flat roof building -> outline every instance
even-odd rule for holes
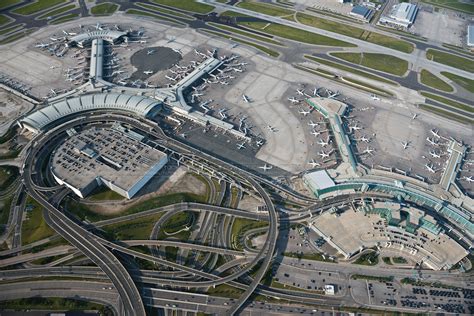
[[[406,29],[410,27],[414,22],[416,18],[419,9],[416,4],[407,3],[403,3],[397,4],[392,7],[387,15],[380,18],[379,23],[382,24],[387,25],[398,28],[402,28]]]
[[[359,5],[355,5],[357,6],[354,6],[349,14],[354,17],[360,20],[368,22],[371,18],[373,14],[373,10],[370,9],[364,6]]]
[[[52,174],[58,183],[66,185],[77,195],[82,198],[86,196],[99,186],[104,185],[130,200],[169,160],[166,154],[143,143],[116,129],[110,128],[92,128],[80,132],[71,136],[54,151],[51,167]]]
[[[469,25],[467,29],[467,46],[472,47],[474,48],[474,24],[470,25]]]

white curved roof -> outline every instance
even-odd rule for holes
[[[128,34],[125,32],[114,30],[95,30],[93,31],[88,32],[84,33],[81,33],[71,37],[69,40],[73,42],[78,42],[78,43],[95,39],[101,39],[109,41],[112,41]]]
[[[99,94],[91,94],[73,98],[66,99],[46,106],[32,113],[21,120],[21,122],[33,128],[38,131],[42,130],[46,126],[55,121],[69,115],[87,111],[99,110],[102,109],[124,111],[129,112],[136,115],[145,117],[156,106],[161,103],[147,97],[133,95],[104,93]]]

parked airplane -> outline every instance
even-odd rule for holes
[[[312,121],[311,121],[307,124],[310,126],[314,128],[315,127],[319,125],[319,123],[315,123]]]
[[[438,143],[434,140],[428,137],[426,139],[430,144],[434,146],[438,146]]]
[[[433,129],[429,131],[434,135],[432,136],[435,136],[436,138],[440,138],[440,136],[438,130],[435,130]]]
[[[401,143],[403,147],[403,149],[407,149],[409,146],[409,142],[401,142]]]
[[[321,164],[315,161],[313,160],[315,159],[310,159],[312,160],[307,163],[309,164],[313,167],[311,168],[319,167],[320,165]]]
[[[153,49],[149,50],[147,50],[147,55],[151,55],[156,51]]]
[[[365,137],[366,136],[362,136],[362,137],[356,140],[368,143],[370,142],[370,139]]]
[[[243,93],[242,97],[244,101],[244,102],[249,103],[250,103],[250,101],[249,97],[248,97],[244,94]]]
[[[430,172],[432,173],[436,173],[436,171],[432,165],[430,164],[425,164],[425,168]]]
[[[148,71],[143,71],[144,74],[148,75],[153,74],[153,71],[151,70],[146,70]]]
[[[304,89],[297,89],[296,92],[300,95],[304,95]]]
[[[311,132],[311,134],[315,136],[319,136],[321,133],[322,132],[316,131],[313,129]]]
[[[277,131],[276,128],[269,125],[267,125],[267,129],[268,129],[272,132],[276,132]]]
[[[301,110],[299,111],[298,112],[298,113],[303,115],[304,116],[305,116],[311,113],[311,111],[307,110]]]
[[[49,44],[45,44],[41,43],[40,44],[36,44],[35,47],[40,48],[45,48],[49,46]]]
[[[165,75],[165,78],[172,81],[176,82],[176,79],[167,75]]]
[[[266,164],[263,166],[259,167],[259,168],[264,170],[265,173],[267,170],[271,170],[273,166],[269,166]]]
[[[355,131],[360,130],[363,128],[361,127],[360,127],[356,124],[352,126],[349,126],[349,128],[351,131]]]
[[[471,176],[468,177],[464,176],[463,178],[462,176],[462,179],[470,183],[473,183],[474,181],[473,177]]]
[[[377,101],[381,99],[376,95],[375,94],[371,94],[371,98],[374,100],[378,100]]]
[[[61,31],[67,36],[71,36],[76,35],[78,34],[73,32],[68,32],[64,30]]]
[[[245,146],[245,142],[239,144],[237,144],[237,148],[240,149],[245,149],[246,147]]]
[[[375,150],[376,149],[372,149],[368,147],[364,150],[363,154],[364,153],[369,154],[369,155],[373,153]]]
[[[319,157],[320,155],[322,159],[328,158],[330,155],[330,153],[327,153],[323,151],[322,151],[318,153]]]
[[[317,143],[323,147],[326,147],[330,142],[329,138],[327,141],[325,141],[321,139],[321,140]]]
[[[236,72],[240,73],[244,71],[240,68],[232,68],[233,71]]]
[[[173,51],[181,55],[182,55],[182,53],[180,49],[172,48]]]
[[[103,29],[100,23],[98,21],[95,27],[97,31],[98,30],[103,30]]]
[[[179,135],[183,138],[186,138],[187,136],[187,134],[186,133],[182,133]]]
[[[262,146],[264,142],[262,141],[264,140],[258,140],[257,139],[256,144],[258,147]]]
[[[415,120],[418,116],[417,112],[416,114],[415,112],[412,117],[412,120]]]
[[[287,99],[292,103],[295,104],[300,102],[301,101],[293,97]]]
[[[429,154],[434,158],[440,158],[441,156],[441,155],[434,151],[430,151]]]

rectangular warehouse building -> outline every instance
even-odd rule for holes
[[[467,46],[471,48],[472,49],[474,49],[474,24],[470,25],[469,25],[467,29]]]
[[[419,9],[416,4],[404,3],[406,2],[394,5],[389,11],[388,15],[381,17],[379,21],[380,24],[391,26],[396,28],[400,28],[407,29],[413,24],[416,18]]]
[[[110,128],[92,128],[73,135],[57,148],[54,153],[51,168],[53,176],[58,183],[66,185],[79,197],[84,198],[99,186],[103,185],[123,196],[130,199],[169,161],[166,154],[143,143],[138,138],[127,135],[122,131]]]

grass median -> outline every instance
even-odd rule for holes
[[[435,114],[464,124],[473,124],[474,120],[472,120],[466,117],[459,115],[453,113],[439,108],[432,105],[422,104],[420,104],[419,107],[421,109]]]
[[[26,201],[27,208],[31,209],[27,213],[27,219],[23,223],[21,229],[22,245],[26,245],[34,242],[51,236],[55,233],[53,229],[48,226],[43,216],[42,207],[39,203],[29,196]]]
[[[48,17],[54,17],[59,15],[63,13],[71,10],[75,8],[76,6],[73,4],[69,5],[63,6],[62,7],[49,11],[38,17],[38,19],[45,19]]]
[[[474,93],[474,80],[473,80],[447,72],[441,72],[442,75],[448,78],[458,85],[470,92],[473,93]]]
[[[262,36],[246,31],[233,27],[228,26],[220,24],[209,22],[208,24],[225,31],[231,32],[240,35],[252,38],[253,39],[265,42],[271,44],[275,45],[284,46],[279,42],[271,39],[271,37],[266,37]]]
[[[187,11],[193,12],[201,14],[205,14],[210,12],[214,10],[215,7],[211,5],[196,2],[195,0],[190,0],[186,1],[180,0],[179,1],[173,0],[152,0],[152,2],[157,4],[164,5]]]
[[[257,12],[268,15],[275,16],[286,16],[294,14],[294,11],[283,8],[273,5],[265,3],[249,1],[245,0],[245,1],[239,3],[237,6],[242,8],[245,9]]]
[[[108,2],[106,2],[97,5],[91,8],[91,13],[94,15],[110,15],[114,13],[118,8],[119,6],[116,4]]]
[[[385,79],[382,77],[378,76],[359,70],[352,67],[347,66],[321,58],[316,57],[308,55],[303,56],[308,59],[324,65],[345,71],[374,80],[381,82],[382,82],[393,85],[397,85],[396,83],[390,80]]]
[[[426,53],[427,59],[450,66],[456,68],[470,72],[474,72],[474,59],[470,59],[462,57],[452,54],[433,49],[428,49]]]
[[[452,92],[455,90],[450,85],[441,79],[430,72],[424,69],[420,72],[420,83],[432,88],[446,92]]]
[[[345,61],[372,69],[398,76],[403,76],[407,72],[408,68],[408,61],[399,58],[391,55],[382,54],[374,53],[331,53],[330,55],[341,59]]]
[[[472,107],[466,104],[450,99],[443,97],[439,95],[426,92],[423,91],[419,93],[429,99],[439,102],[443,104],[448,105],[454,108],[465,111],[470,113],[474,113],[474,107]]]
[[[37,0],[37,1],[16,9],[11,12],[22,15],[30,15],[53,6],[66,2],[66,0]]]

